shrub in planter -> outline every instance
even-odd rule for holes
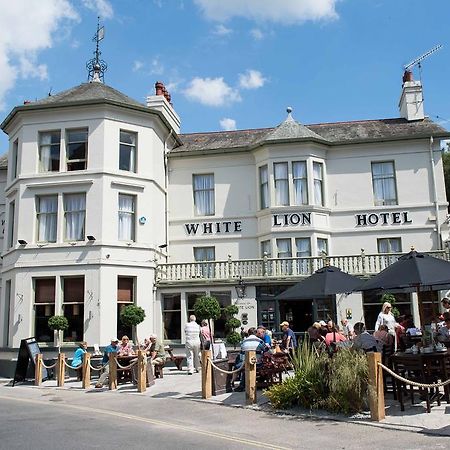
[[[235,348],[241,341],[241,337],[240,333],[234,331],[230,333],[229,333],[226,338],[226,341],[228,345],[232,345]]]
[[[363,411],[367,407],[368,399],[368,368],[367,357],[365,353],[355,351],[351,349],[341,348],[330,360],[327,376],[328,395],[323,403],[323,407],[330,411],[335,412],[351,413]]]
[[[241,321],[233,316],[239,313],[239,308],[235,305],[230,305],[224,308],[224,312],[227,318],[225,325],[227,332],[226,340],[228,344],[233,345],[235,349],[237,345],[241,340],[240,333],[235,332],[236,328],[241,327]]]
[[[202,320],[207,320],[211,337],[214,343],[214,338],[211,329],[211,319],[215,320],[221,317],[221,309],[219,303],[215,297],[206,296],[202,296],[195,301],[194,308],[194,313],[197,319]]]
[[[58,353],[60,352],[61,342],[61,332],[67,330],[69,326],[68,319],[64,316],[57,315],[50,317],[48,320],[48,325],[50,329],[57,332],[56,337],[57,335],[57,341]]]
[[[142,322],[143,322],[146,316],[144,309],[138,306],[134,305],[128,305],[124,308],[123,308],[120,314],[120,319],[123,324],[127,326],[132,326],[135,331],[136,339],[138,346],[139,344],[136,327]]]

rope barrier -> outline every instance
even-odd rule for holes
[[[128,370],[130,369],[137,364],[137,357],[136,355],[136,360],[133,361],[130,365],[126,366],[122,366],[118,361],[116,357],[114,357],[114,359],[117,365],[117,367],[123,370]]]
[[[99,367],[93,367],[90,360],[89,361],[89,366],[91,369],[92,370],[96,371],[100,371],[104,369],[109,363],[106,363],[106,364]]]
[[[67,362],[65,359],[64,362],[65,366],[69,367],[67,368],[75,369],[75,370],[80,368],[82,366],[80,365],[75,367],[68,363]]]
[[[244,364],[239,368],[231,371],[227,371],[220,368],[215,365],[211,359],[212,358],[208,358],[208,359],[212,366],[214,368],[220,372],[227,374],[234,374],[239,372],[243,370],[244,368]]]
[[[57,363],[58,362],[53,363],[55,364],[49,365],[48,366],[44,364],[43,359],[42,361],[42,366],[47,369],[52,369],[56,367]]]
[[[437,383],[433,383],[429,384],[421,383],[406,379],[381,363],[377,364],[384,370],[395,378],[407,384],[409,384],[413,386],[424,388],[436,388],[440,387],[445,386],[450,383],[450,379]]]

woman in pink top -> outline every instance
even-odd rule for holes
[[[326,334],[325,338],[325,342],[327,346],[330,346],[332,342],[343,342],[347,340],[345,336],[341,333],[338,327],[334,323],[331,328],[331,331]]]
[[[118,351],[117,352],[119,356],[128,356],[135,355],[135,353],[132,345],[130,344],[128,336],[124,335],[126,336],[123,336],[121,342],[118,347]]]
[[[211,346],[212,339],[211,337],[211,333],[209,328],[208,323],[205,319],[201,323],[200,331],[201,347],[204,350],[209,350]]]

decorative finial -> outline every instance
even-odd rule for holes
[[[292,113],[293,109],[293,108],[289,106],[286,109],[286,113],[287,111],[288,115],[286,119],[288,121],[292,121],[294,120],[291,113]]]
[[[87,62],[86,67],[88,71],[88,81],[93,82],[104,82],[104,73],[107,69],[107,63],[100,58],[101,53],[99,49],[99,45],[100,41],[104,39],[105,30],[104,26],[100,27],[100,17],[98,17],[97,30],[95,35],[92,40],[96,43],[96,48],[94,52],[94,58]]]

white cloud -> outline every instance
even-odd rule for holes
[[[83,5],[89,9],[98,13],[101,19],[107,19],[113,17],[114,13],[112,6],[108,0],[82,0]]]
[[[60,30],[67,20],[79,20],[78,15],[68,0],[16,0],[2,3],[0,18],[0,109],[3,105],[5,94],[14,87],[15,83],[19,77],[25,78],[34,77],[44,79],[48,76],[45,64],[39,64],[37,59],[40,51],[52,47],[56,31]],[[29,15],[32,10],[32,19]],[[26,20],[27,16],[31,20]]]
[[[218,24],[215,28],[213,33],[219,36],[225,36],[230,34],[234,31],[232,29],[228,28],[221,24]]]
[[[255,40],[261,40],[264,38],[264,34],[263,33],[260,29],[256,28],[252,28],[254,29],[250,30],[250,34],[253,38]]]
[[[154,57],[156,58],[153,58],[150,64],[150,74],[155,75],[160,75],[164,73],[164,67],[162,63],[160,62],[159,57]]]
[[[219,123],[222,129],[226,131],[232,131],[236,130],[236,122],[234,119],[228,118],[222,118]]]
[[[241,101],[241,98],[238,91],[229,86],[223,79],[222,77],[214,78],[202,78],[196,77],[189,83],[188,87],[184,92],[187,98],[191,100],[200,102],[202,104],[209,106],[221,106]]]
[[[335,9],[335,5],[340,0],[284,0],[282,1],[266,0],[194,0],[201,10],[206,18],[218,21],[224,21],[236,17],[243,17],[252,20],[273,22],[287,24],[301,23],[310,20],[314,21],[336,19],[338,16]]]
[[[133,63],[132,71],[135,72],[140,71],[144,65],[145,64],[141,61],[137,60],[136,59]]]
[[[239,74],[239,84],[241,88],[246,89],[257,89],[263,87],[267,79],[262,76],[261,72],[254,70],[248,70],[243,74]]]

